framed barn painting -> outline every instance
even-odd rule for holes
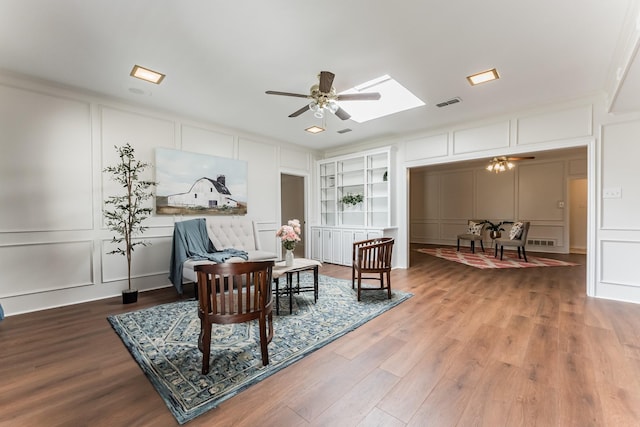
[[[245,161],[162,148],[156,148],[156,213],[168,215],[247,215],[247,162]]]

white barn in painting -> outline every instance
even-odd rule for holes
[[[231,198],[231,194],[229,190],[226,186],[224,175],[219,175],[216,180],[204,177],[197,180],[186,193],[180,193],[168,196],[168,205],[176,207],[201,207],[205,208],[238,207],[238,202]]]

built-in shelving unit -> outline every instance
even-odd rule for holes
[[[351,245],[354,241],[386,235],[391,228],[391,212],[390,182],[391,148],[386,148],[322,160],[317,163],[318,179],[320,190],[320,224],[312,227],[313,257],[321,261],[348,265],[351,261]],[[363,202],[353,205],[343,203],[342,198],[348,195],[362,195]]]
[[[318,164],[320,191],[320,209],[321,225],[327,226],[368,227],[390,227],[390,183],[389,179],[390,159],[390,148],[385,150],[352,156],[321,160]],[[349,194],[361,194],[364,201],[354,206],[348,205],[342,202],[343,197]]]

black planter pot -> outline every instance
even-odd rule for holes
[[[123,304],[129,304],[137,302],[138,296],[138,290],[123,290],[122,293],[122,300]]]

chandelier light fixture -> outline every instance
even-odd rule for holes
[[[490,162],[490,163],[486,168],[489,172],[493,172],[498,173],[513,169],[516,166],[506,157],[494,157]]]

